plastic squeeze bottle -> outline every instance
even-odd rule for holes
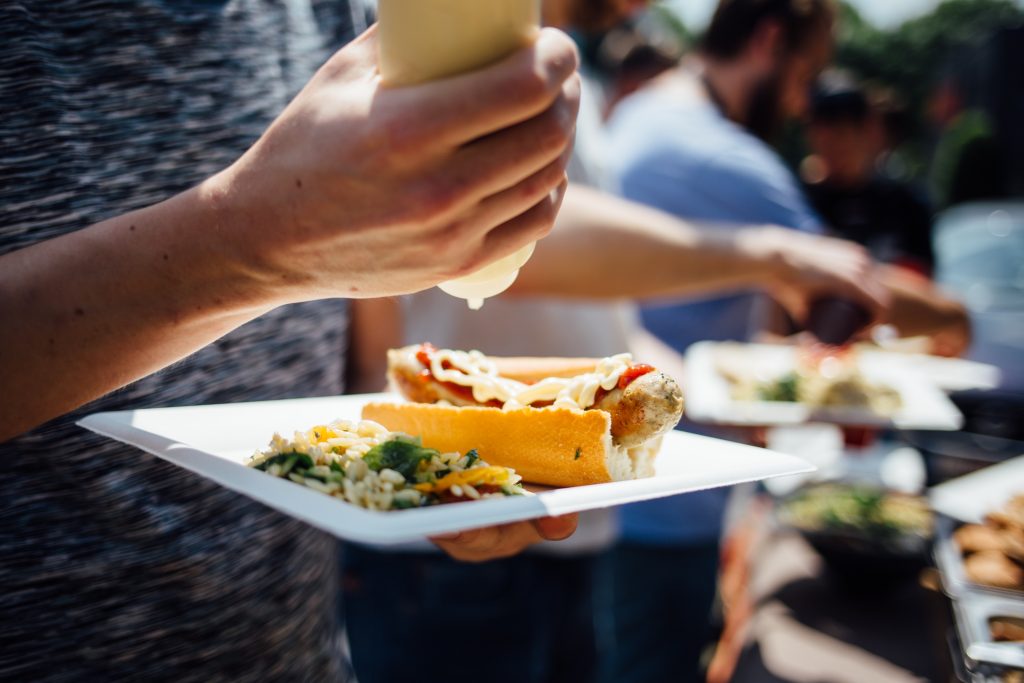
[[[540,15],[539,0],[378,0],[378,23],[381,75],[385,85],[412,85],[476,69],[497,61],[534,40],[539,29]],[[439,288],[453,296],[466,299],[470,308],[476,310],[482,307],[484,300],[505,291],[515,281],[519,270],[532,255],[535,244],[531,243],[510,256],[500,259],[470,275],[439,284]]]

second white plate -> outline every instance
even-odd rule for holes
[[[719,371],[717,355],[722,344],[714,342],[701,342],[689,347],[686,356],[686,414],[692,421],[716,424],[746,426],[772,426],[795,425],[810,422],[827,422],[841,425],[920,430],[955,431],[962,426],[963,416],[939,387],[926,376],[909,368],[885,360],[883,353],[862,354],[859,359],[861,372],[870,380],[887,384],[900,393],[902,408],[890,417],[863,408],[838,408],[820,409],[794,402],[738,401],[733,398],[730,383]],[[772,376],[782,374],[795,366],[795,349],[789,346],[729,343],[731,353],[743,353],[745,363]]]

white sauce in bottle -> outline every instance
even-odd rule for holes
[[[381,75],[385,85],[411,85],[449,76],[485,66],[530,43],[540,28],[540,0],[378,0],[378,24]],[[470,308],[476,310],[482,307],[484,299],[500,294],[513,284],[520,269],[532,255],[535,246],[531,243],[511,255],[501,259],[468,276],[443,283],[438,287],[450,295],[466,299]]]

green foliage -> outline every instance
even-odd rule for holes
[[[958,50],[986,41],[996,29],[1024,24],[1024,10],[1011,0],[945,0],[931,13],[911,20],[892,30],[880,29],[865,21],[848,2],[841,2],[841,13],[835,63],[870,85],[888,88],[903,101],[911,118],[910,141],[901,149],[911,177],[922,178],[930,155],[924,150],[929,146],[927,109],[929,97],[942,76],[942,71],[956,57]]]
[[[931,13],[909,21],[891,31],[879,29],[864,21],[849,3],[843,3],[841,25],[836,55],[836,63],[868,81],[892,88],[904,98],[919,121],[923,117],[926,100],[939,75],[937,71],[954,55],[957,49],[983,41],[996,29],[1024,23],[1024,11],[1011,0],[946,0]]]
[[[654,17],[656,21],[667,29],[679,40],[682,45],[686,46],[695,45],[695,36],[685,24],[678,14],[666,6],[659,4],[654,4],[650,7],[649,11]]]

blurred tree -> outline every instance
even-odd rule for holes
[[[695,44],[696,37],[693,33],[686,25],[680,16],[664,4],[656,3],[650,7],[649,11],[659,23],[663,25],[674,34],[683,45],[691,46]]]
[[[927,156],[925,151],[929,146],[927,109],[930,96],[943,73],[943,69],[959,51],[985,41],[996,29],[1024,24],[1024,10],[1011,0],[946,0],[931,13],[906,22],[894,30],[880,29],[865,21],[853,6],[844,1],[841,6],[842,16],[835,60],[838,65],[849,70],[870,84],[885,86],[899,95],[909,107],[912,123],[907,157],[910,163],[909,174],[918,179],[924,174]]]
[[[955,49],[984,39],[991,31],[1001,27],[1018,25],[1024,20],[1024,11],[1011,0],[946,0],[930,14],[908,21],[893,31],[881,30],[864,21],[857,11],[845,1],[842,6],[842,23],[836,59],[837,63],[854,71],[866,79],[876,80],[896,88],[913,103],[921,104],[934,80],[934,72]]]

